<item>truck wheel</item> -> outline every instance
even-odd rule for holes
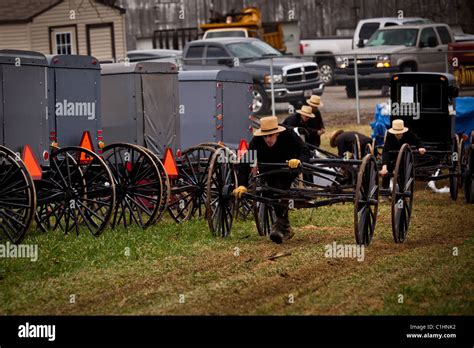
[[[261,85],[255,84],[253,85],[252,100],[252,111],[253,111],[255,115],[263,115],[267,113],[268,113],[269,108],[270,104],[270,101],[266,93]]]
[[[412,72],[416,70],[412,67],[412,66],[406,65],[400,68],[401,72]]]
[[[330,60],[323,60],[318,63],[320,72],[321,79],[325,84],[326,85],[333,85],[334,67],[334,63]]]
[[[356,96],[355,88],[355,84],[351,83],[350,83],[346,85],[346,94],[348,98],[355,98]]]

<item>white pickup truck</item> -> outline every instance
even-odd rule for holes
[[[306,39],[300,41],[300,55],[313,56],[313,61],[317,63],[320,68],[321,77],[326,85],[340,82],[338,76],[333,74],[336,66],[336,57],[358,47],[362,47],[377,29],[381,28],[398,25],[431,23],[428,19],[417,17],[408,17],[404,18],[392,17],[382,17],[377,18],[363,19],[359,21],[354,31],[354,35],[349,37],[335,36],[337,37],[323,37],[315,39]]]
[[[327,85],[329,85],[338,82],[334,78],[334,70],[336,66],[336,56],[343,54],[352,49],[352,37],[325,37],[323,38],[300,41],[300,55],[313,56],[313,61],[318,64],[322,81]]]

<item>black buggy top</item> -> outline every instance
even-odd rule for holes
[[[400,73],[393,76],[391,80],[391,122],[395,119],[403,119],[406,127],[412,129],[425,143],[442,143],[451,146],[451,141],[455,133],[455,118],[454,114],[450,114],[450,106],[454,107],[453,102],[458,93],[458,88],[454,76],[450,74],[440,73],[428,73],[415,72],[411,73]]]

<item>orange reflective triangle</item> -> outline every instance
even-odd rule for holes
[[[42,170],[30,146],[29,145],[25,145],[23,149],[22,155],[22,159],[29,173],[33,180],[41,180],[42,176]]]
[[[248,151],[248,145],[246,140],[245,139],[241,139],[239,145],[237,153],[238,153],[238,160],[240,160]]]
[[[178,169],[172,152],[170,148],[167,148],[166,152],[165,153],[164,163],[163,163],[168,176],[174,178],[178,176]]]
[[[91,136],[89,132],[85,131],[82,136],[81,141],[79,146],[83,148],[87,149],[91,151],[94,151],[94,149]],[[86,164],[91,162],[92,158],[85,153],[81,151],[80,158],[80,163],[82,164]]]

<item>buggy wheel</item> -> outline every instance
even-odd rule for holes
[[[116,204],[111,223],[113,227],[122,225],[126,228],[135,223],[142,228],[146,228],[155,223],[161,205],[162,189],[162,183],[160,173],[153,158],[143,148],[136,145],[124,143],[117,143],[106,146],[103,150],[103,158],[109,167],[112,173],[116,187]]]
[[[413,154],[409,145],[405,143],[401,148],[397,157],[396,165],[393,174],[393,187],[391,207],[392,229],[393,236],[396,243],[401,243],[405,241],[407,235],[411,217],[413,204],[415,177]]]
[[[458,176],[461,172],[461,149],[457,133],[452,140],[452,153],[450,157],[451,161],[450,175],[449,180],[450,196],[452,200],[456,201],[457,199],[459,187],[459,178]]]
[[[212,157],[208,173],[206,207],[206,215],[211,232],[215,236],[227,237],[230,233],[234,217],[237,212],[237,201],[231,192],[236,188],[237,182],[237,176],[232,164],[227,161],[223,161],[222,158],[226,158],[233,155],[230,149],[225,148],[217,149]]]
[[[171,193],[171,183],[169,177],[163,164],[159,157],[154,153],[150,150],[144,147],[140,147],[143,149],[152,157],[157,167],[160,174],[162,185],[162,192],[160,204],[158,210],[157,217],[156,215],[155,223],[163,218],[164,213],[167,211],[169,201]]]
[[[467,163],[464,175],[464,191],[466,203],[474,204],[474,131],[471,135],[471,142],[470,147],[467,154]]]
[[[369,245],[373,237],[377,218],[378,208],[378,201],[379,189],[378,182],[379,180],[377,166],[375,159],[372,155],[369,154],[365,156],[359,169],[354,200],[354,224],[356,243],[360,245]]]
[[[212,156],[215,152],[215,148],[208,146],[196,146],[185,150],[181,156],[181,160],[179,164],[179,179],[173,180],[172,185],[171,196],[168,205],[168,211],[171,216],[176,222],[180,223],[193,217],[197,214],[199,216],[204,216],[204,208],[206,197],[206,191],[209,167]]]
[[[260,236],[268,236],[271,232],[271,228],[277,219],[276,214],[275,216],[274,206],[270,204],[262,202],[254,201],[254,214],[257,230]]]
[[[19,244],[24,238],[29,228],[35,213],[36,205],[36,196],[34,183],[29,173],[21,159],[12,151],[0,145],[0,239],[6,239],[12,243]]]
[[[36,217],[38,225],[42,230],[47,231],[59,229],[65,233],[75,231],[77,235],[82,228],[89,231],[94,236],[100,235],[108,224],[115,208],[115,186],[113,177],[105,162],[95,153],[86,149],[78,147],[67,147],[52,152],[50,156],[50,167],[43,175],[43,179],[37,182],[37,212]]]
[[[359,137],[356,133],[355,136],[355,140],[353,144],[353,158],[357,160],[363,159],[364,155],[361,151],[361,146]]]

